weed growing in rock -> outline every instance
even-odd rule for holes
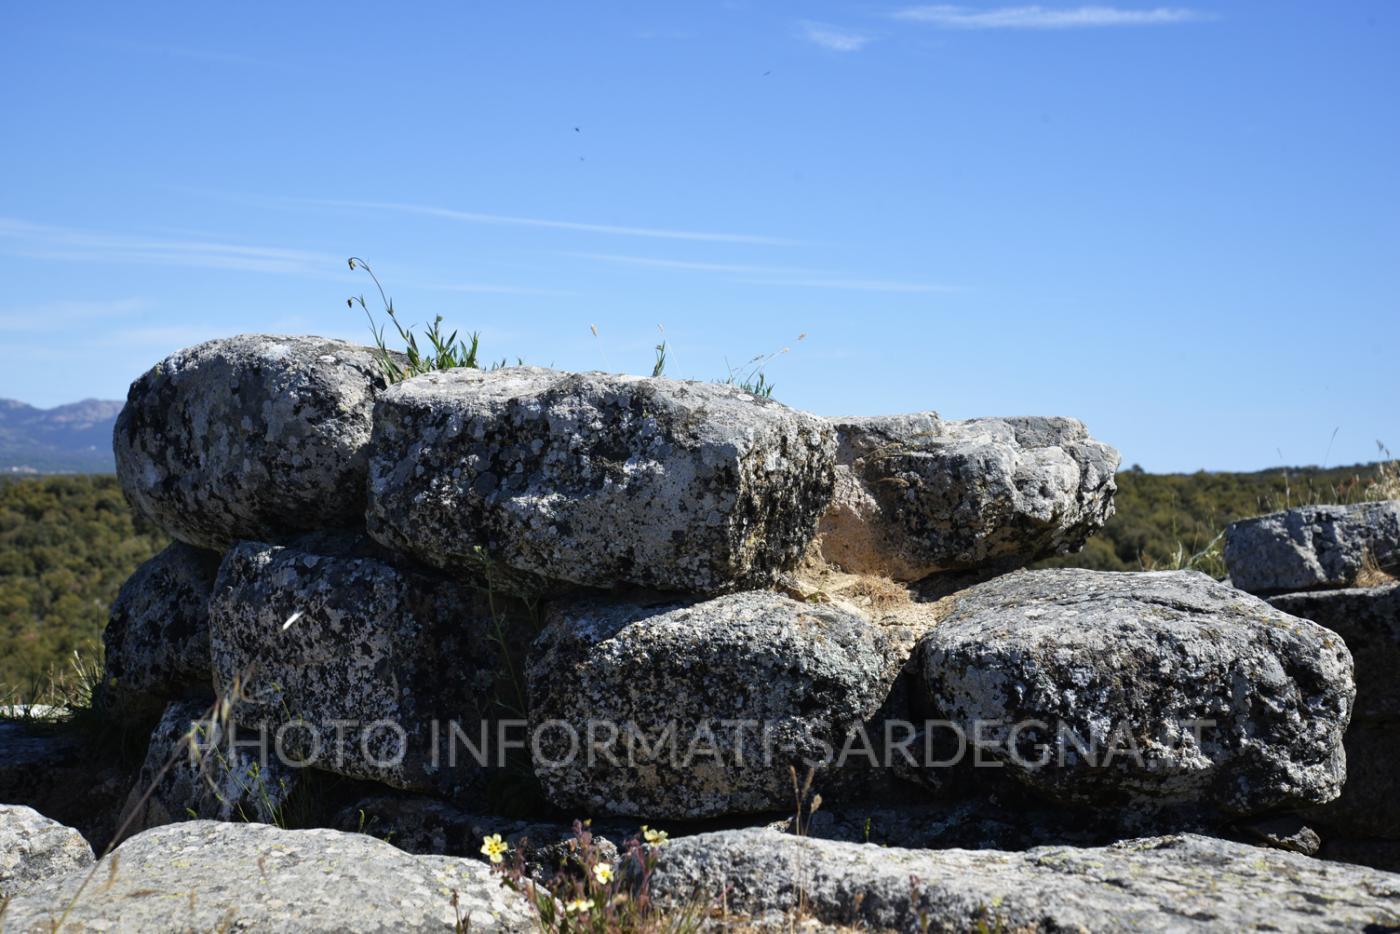
[[[506,886],[526,895],[534,910],[541,930],[549,932],[636,932],[677,934],[699,930],[711,913],[702,901],[694,901],[676,910],[666,910],[651,900],[650,880],[667,837],[666,832],[643,826],[641,835],[625,842],[616,864],[605,858],[586,821],[574,821],[572,839],[567,842],[568,856],[547,884],[532,880],[525,866],[523,844],[512,849],[497,833],[484,838],[481,849]]]
[[[366,312],[374,336],[377,361],[386,378],[393,383],[424,373],[461,367],[478,368],[479,333],[473,332],[469,341],[458,338],[458,331],[443,335],[442,316],[437,316],[424,334],[430,349],[427,353],[420,350],[415,333],[400,322],[392,302],[368,264],[358,257],[350,257],[347,264],[352,271],[361,268],[370,276],[380,296],[386,314],[405,344],[405,348],[400,355],[389,350],[384,337],[385,327],[377,323],[363,296],[347,298],[347,306],[352,308],[357,304]]]
[[[737,367],[725,363],[729,373],[726,378],[719,381],[721,384],[735,386],[756,396],[771,399],[775,385],[768,381],[765,370],[767,365],[780,356],[791,351],[789,347],[784,347],[771,353],[755,356]],[[805,340],[806,334],[799,334],[798,341]]]
[[[479,332],[470,333],[469,339],[460,339],[456,330],[444,335],[442,316],[436,316],[423,335],[429,349],[420,349],[413,327],[403,325],[392,302],[368,263],[358,257],[350,257],[347,262],[351,270],[363,269],[372,279],[386,314],[405,346],[403,351],[390,350],[385,339],[386,326],[379,323],[363,295],[347,298],[347,307],[360,307],[366,313],[374,340],[376,361],[389,383],[395,383],[424,373],[461,367],[482,368],[479,356]],[[726,364],[728,375],[717,383],[735,386],[761,398],[772,398],[774,386],[767,378],[765,368],[774,359],[791,351],[788,346],[771,353],[755,356],[737,367]],[[664,338],[656,345],[651,377],[664,376],[668,358],[668,342]],[[507,359],[489,365],[489,370],[507,366]],[[599,336],[597,325],[589,325],[595,339]],[[796,340],[803,341],[807,335],[803,332]],[[517,364],[524,365],[524,359],[517,357]]]

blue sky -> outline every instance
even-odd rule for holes
[[[344,302],[371,285],[344,265],[350,254],[370,260],[406,318],[480,330],[486,354],[569,368],[648,371],[663,326],[673,376],[711,379],[751,356],[791,348],[768,366],[781,400],[824,415],[936,410],[946,416],[1070,414],[1148,470],[1255,469],[1275,464],[1370,461],[1378,438],[1400,449],[1400,287],[1400,6],[1389,2],[924,5],[893,3],[8,4],[0,31],[0,395],[47,406],[88,396],[119,398],[137,373],[177,347],[232,332],[275,331],[365,338],[366,324]]]

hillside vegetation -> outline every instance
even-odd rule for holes
[[[126,576],[166,544],[165,536],[129,509],[113,476],[107,475],[0,479],[0,697],[34,698],[53,675],[65,676],[75,650],[91,663],[97,659],[108,607]],[[1224,526],[1235,519],[1308,503],[1349,502],[1375,497],[1375,464],[1340,468],[1274,469],[1251,473],[1148,474],[1132,467],[1118,474],[1117,514],[1080,554],[1043,562],[1043,566],[1075,566],[1117,571],[1192,566],[1222,577],[1218,537]]]
[[[1149,474],[1136,467],[1119,471],[1115,514],[1100,534],[1091,539],[1081,553],[1040,563],[1045,567],[1080,567],[1116,571],[1165,569],[1189,566],[1221,578],[1225,575],[1219,537],[1227,524],[1242,518],[1309,504],[1346,503],[1397,495],[1376,485],[1387,482],[1392,464],[1326,468],[1275,468],[1251,473],[1199,472],[1188,474]]]
[[[108,607],[127,575],[164,545],[165,536],[149,524],[136,518],[124,499],[113,475],[0,479],[0,701],[7,694],[31,697],[53,669],[63,674],[76,650],[89,659],[97,656]]]

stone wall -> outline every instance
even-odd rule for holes
[[[120,480],[132,505],[177,540],[124,586],[108,628],[103,708],[117,723],[155,725],[145,767],[127,802],[128,834],[193,817],[367,829],[418,851],[471,855],[483,827],[539,827],[564,817],[671,824],[677,833],[768,824],[798,808],[801,830],[845,841],[853,834],[928,847],[1109,843],[1149,832],[1203,831],[1314,852],[1318,834],[1288,821],[1346,828],[1352,738],[1393,722],[1377,656],[1352,654],[1359,640],[1394,649],[1394,607],[1376,596],[1322,612],[1314,596],[1261,598],[1193,572],[1115,573],[1025,570],[1039,559],[1075,551],[1112,516],[1118,454],[1069,417],[1014,417],[947,421],[934,414],[825,419],[723,385],[522,367],[434,372],[390,386],[366,349],[318,338],[250,335],[209,342],[171,356],[134,382],[114,436]],[[1232,557],[1259,565],[1260,548],[1235,535]],[[1367,763],[1365,788],[1394,773]]]

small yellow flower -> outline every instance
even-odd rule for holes
[[[493,834],[483,838],[483,843],[480,852],[488,857],[492,863],[502,863],[503,855],[508,849],[508,845],[504,842],[499,834]]]
[[[606,884],[612,881],[614,877],[614,871],[611,865],[606,862],[601,862],[594,866],[593,873],[599,884]]]
[[[592,899],[579,898],[567,902],[565,906],[567,912],[571,914],[590,911],[594,907],[594,903]]]
[[[667,831],[652,829],[643,824],[642,829],[644,841],[649,845],[660,846],[664,844],[668,841],[669,837]]]

